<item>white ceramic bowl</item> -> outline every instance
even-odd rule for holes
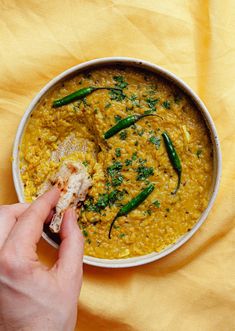
[[[148,263],[159,259],[174,251],[188,241],[199,228],[205,220],[215,200],[219,185],[221,173],[221,154],[219,142],[215,126],[207,109],[198,96],[194,93],[190,87],[179,78],[172,73],[154,64],[139,59],[123,57],[111,57],[92,60],[75,66],[65,71],[50,81],[36,96],[31,102],[22,119],[19,125],[14,144],[13,153],[13,162],[12,166],[14,183],[17,195],[20,202],[24,202],[23,188],[20,176],[19,167],[19,154],[18,156],[19,147],[24,129],[32,111],[41,98],[52,88],[59,82],[64,80],[82,71],[96,67],[113,64],[120,64],[145,69],[155,73],[174,83],[176,85],[181,89],[192,99],[203,116],[210,133],[213,146],[214,166],[212,190],[211,196],[207,207],[202,214],[200,218],[193,228],[179,239],[177,242],[171,245],[159,253],[153,253],[146,255],[132,258],[120,259],[113,259],[111,260],[84,256],[84,263],[95,266],[111,268],[120,268],[136,266]],[[59,246],[43,232],[42,236],[48,243],[57,248]]]

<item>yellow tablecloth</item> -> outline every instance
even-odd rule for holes
[[[182,78],[198,93],[207,106],[216,125],[221,142],[223,158],[223,174],[219,194],[215,204],[206,222],[192,239],[175,253],[157,262],[144,266],[126,270],[108,270],[84,266],[84,282],[80,299],[77,331],[174,331],[235,331],[235,255],[234,200],[235,192],[234,169],[235,141],[234,137],[235,115],[235,4],[234,0],[103,0],[50,0],[0,0],[0,203],[12,203],[17,200],[12,180],[11,167],[11,155],[12,145],[18,124],[31,99],[50,79],[71,66],[90,59],[107,56],[129,56],[145,59],[169,69]],[[47,264],[53,264],[57,252],[41,239],[39,246],[39,255]]]

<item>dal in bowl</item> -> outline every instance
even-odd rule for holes
[[[18,161],[20,180],[22,184],[22,193],[24,201],[33,201],[39,194],[44,182],[55,173],[64,161],[82,162],[92,180],[92,185],[78,217],[78,223],[85,238],[85,255],[93,261],[108,261],[108,266],[114,261],[128,261],[138,261],[147,256],[158,256],[194,231],[202,215],[206,213],[216,188],[215,176],[218,172],[218,152],[215,148],[215,136],[212,136],[208,122],[197,103],[187,91],[163,74],[136,62],[123,61],[99,62],[99,65],[88,65],[67,75],[53,83],[31,108],[20,142]],[[117,218],[109,238],[110,224],[121,209],[153,183],[154,189],[139,205],[127,214]],[[84,97],[57,108],[53,107],[53,102],[88,86],[114,88],[96,90]],[[178,174],[171,159],[162,135],[165,131],[170,138],[181,163],[182,174],[178,191],[174,193],[178,180]],[[108,139],[103,138],[106,132],[132,115],[146,115],[130,125],[121,129]],[[45,232],[55,242],[59,243],[59,238],[45,228]]]

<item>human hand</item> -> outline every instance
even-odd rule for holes
[[[26,204],[18,204],[0,207],[0,321],[0,330],[9,331],[24,331],[28,330],[33,331],[63,331],[73,330],[75,326],[77,314],[77,301],[80,291],[82,280],[83,237],[76,222],[75,212],[71,209],[65,213],[61,229],[61,236],[62,242],[59,249],[58,258],[54,266],[50,269],[41,264],[36,253],[36,246],[41,236],[43,228],[43,224],[52,210],[55,206],[59,197],[59,190],[55,188],[46,193],[30,205]]]

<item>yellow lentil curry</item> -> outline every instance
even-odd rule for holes
[[[172,244],[193,227],[208,203],[211,191],[213,164],[212,145],[208,131],[201,115],[192,101],[175,86],[157,75],[139,69],[128,67],[109,66],[83,72],[59,84],[44,96],[32,113],[22,139],[20,153],[21,178],[24,185],[25,200],[30,201],[36,198],[38,189],[43,182],[58,169],[59,163],[52,159],[51,155],[68,136],[80,139],[87,139],[87,148],[85,153],[81,151],[73,151],[63,159],[80,160],[86,167],[92,179],[93,184],[82,207],[78,222],[85,238],[85,255],[108,259],[133,257],[160,251]],[[107,86],[120,88],[122,92],[111,90],[97,90],[81,100],[77,100],[59,108],[52,108],[53,101],[63,97],[77,90],[89,86]],[[118,210],[145,189],[150,183],[154,183],[155,189],[140,205],[128,214],[117,219],[112,230],[112,238],[108,238],[110,225]],[[177,182],[177,174],[170,161],[162,136],[163,131],[168,133],[180,158],[182,167],[182,175],[180,188],[176,194],[172,194]],[[132,114],[144,114],[151,113],[159,115],[143,118],[129,127],[122,130],[108,139],[104,140],[104,133],[121,120]]]

